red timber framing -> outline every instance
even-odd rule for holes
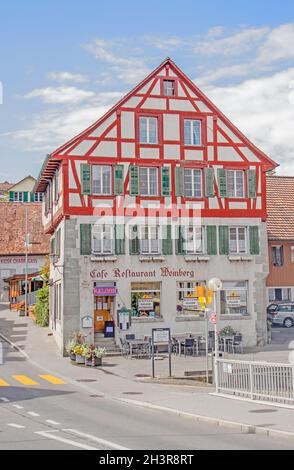
[[[92,201],[106,199],[113,200],[112,214],[126,212],[123,196],[99,196],[82,194],[78,163],[115,165],[125,163],[124,195],[129,196],[129,178],[128,165],[161,167],[165,165],[170,165],[171,195],[170,202],[174,204],[181,203],[183,209],[186,201],[202,202],[201,217],[249,217],[266,218],[266,194],[265,173],[278,165],[244,136],[175,64],[171,59],[167,58],[163,63],[95,123],[47,157],[40,173],[35,190],[43,192],[59,166],[62,165],[63,199],[62,210],[52,218],[47,230],[51,230],[64,217],[75,215],[92,215],[98,213]],[[194,199],[175,196],[175,166],[201,168],[214,167],[228,169],[256,169],[256,197],[252,199],[247,198],[247,191],[244,198],[220,198],[216,178],[214,184],[217,207],[210,208],[209,199],[205,197]],[[158,123],[157,144],[139,143],[139,116],[156,117]],[[184,145],[184,119],[196,119],[201,121],[201,146]],[[178,129],[174,136],[165,138],[164,120],[168,116],[173,116],[178,123]],[[122,124],[122,115],[133,115],[133,131],[126,137]],[[160,202],[163,208],[159,211],[164,215],[165,197],[159,196],[154,197],[132,196],[137,203],[148,200]],[[174,80],[174,95],[164,96],[163,80]],[[103,152],[99,153],[99,145],[113,143],[114,155],[103,156]],[[78,195],[79,205],[70,205],[70,194]],[[168,154],[167,148],[176,148],[179,154],[177,157]],[[130,155],[124,149],[127,145],[132,146],[134,154]],[[226,148],[231,155],[227,158],[220,158]],[[156,152],[156,156],[142,156],[142,152]],[[240,204],[240,208],[232,208],[231,203]],[[109,213],[109,208],[101,209]],[[74,184],[70,183],[69,173]],[[82,143],[85,150],[81,151]],[[167,209],[166,216],[171,211]]]

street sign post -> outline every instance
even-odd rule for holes
[[[168,346],[169,360],[169,377],[171,377],[171,345],[170,328],[153,328],[152,331],[152,341],[151,345],[152,351],[152,376],[154,379],[155,375],[155,359],[154,354],[155,346],[161,344],[167,344]]]

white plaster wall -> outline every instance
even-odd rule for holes
[[[116,142],[102,141],[95,149],[92,153],[91,156],[104,157],[117,157],[117,144]]]
[[[127,112],[123,111],[121,114],[121,137],[124,138],[135,138],[135,132],[134,113],[132,112]]]
[[[196,112],[195,108],[193,106],[190,101],[186,100],[182,100],[170,99],[170,108],[171,110],[184,111],[189,111]]]
[[[145,148],[141,147],[140,150],[140,157],[143,158],[159,158],[159,149],[157,148]]]
[[[109,126],[116,120],[116,112],[114,112],[101,124],[90,134],[88,135],[91,137],[99,137],[107,128]]]
[[[226,147],[218,146],[218,160],[221,161],[229,162],[230,161],[238,161],[243,162],[243,160],[233,147]]]
[[[164,158],[169,159],[179,159],[180,157],[180,145],[166,144],[164,146]]]
[[[179,140],[180,138],[180,132],[179,115],[175,114],[164,114],[163,117],[163,124],[164,140]]]

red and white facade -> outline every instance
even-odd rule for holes
[[[132,312],[130,331],[138,335],[149,335],[153,326],[170,326],[173,332],[200,331],[203,327],[203,319],[197,314],[193,298],[194,286],[216,276],[223,280],[224,288],[219,299],[219,326],[230,324],[244,335],[245,343],[252,345],[265,338],[265,280],[268,270],[266,224],[266,172],[277,165],[248,140],[183,73],[170,59],[166,59],[161,65],[93,125],[48,156],[43,165],[35,190],[45,193],[43,220],[45,229],[58,244],[58,259],[51,271],[52,284],[56,287],[51,306],[51,324],[61,348],[73,330],[82,328],[81,320],[87,316],[93,317],[93,328],[85,330],[91,340],[94,336],[97,312],[108,304],[109,312],[116,325],[116,337],[120,334],[117,310],[125,306]],[[137,253],[130,252],[127,228],[124,235],[123,247],[117,253],[115,241],[104,251],[93,251],[93,238],[91,254],[81,250],[81,225],[132,226],[148,215],[151,221],[148,225],[157,226],[159,219],[173,226],[175,219],[185,217],[185,225],[201,226],[202,230],[191,236],[200,238],[192,249],[179,250],[176,233],[172,230],[172,242],[163,251],[161,241],[153,253],[147,242],[138,241]],[[112,298],[95,298],[94,289],[113,287],[116,293]],[[157,231],[146,232],[144,238],[160,238]]]

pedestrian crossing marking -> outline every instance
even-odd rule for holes
[[[39,383],[35,381],[24,375],[13,375],[13,378],[18,381],[24,385],[39,385]]]
[[[0,378],[0,386],[3,387],[9,386],[9,384],[4,380]]]
[[[45,380],[53,384],[57,384],[56,385],[60,384],[64,384],[67,383],[57,377],[50,375],[46,374],[44,375],[40,375],[38,376]]]

